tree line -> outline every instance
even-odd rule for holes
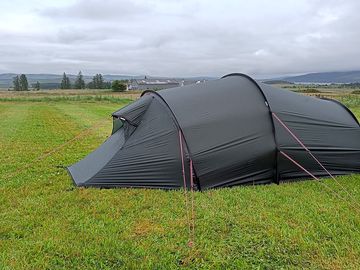
[[[127,81],[121,80],[115,80],[111,82],[109,81],[105,81],[102,75],[103,74],[95,74],[92,79],[91,81],[86,84],[82,74],[80,70],[73,84],[71,82],[69,78],[64,71],[63,76],[60,86],[61,89],[86,89],[84,88],[91,89],[111,89],[114,91],[126,91],[127,89]]]
[[[27,78],[25,74],[21,74],[20,76],[18,75],[13,78],[13,87],[15,91],[28,91],[29,89],[29,84]],[[37,81],[33,86],[34,90],[40,90],[40,83]]]
[[[63,76],[60,86],[61,89],[86,89],[84,88],[93,89],[108,89],[112,88],[112,83],[107,81],[104,81],[102,74],[98,74],[94,75],[91,81],[86,84],[82,74],[80,70],[73,84],[71,82],[69,77],[68,77],[64,71]]]
[[[80,70],[74,81],[73,84],[70,79],[64,71],[62,79],[60,83],[60,88],[63,89],[111,89],[114,91],[127,91],[127,85],[128,81],[124,80],[105,81],[102,74],[95,74],[90,82],[86,83],[83,76]],[[13,78],[13,89],[16,91],[29,91],[29,84],[27,78],[25,74],[21,74],[20,76],[18,75]],[[41,85],[39,81],[32,85],[34,90],[41,90]]]

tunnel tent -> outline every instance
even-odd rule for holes
[[[204,189],[249,184],[264,184],[308,177],[307,173],[278,153],[285,153],[290,156],[316,177],[326,176],[327,172],[313,160],[303,148],[288,132],[293,132],[331,174],[336,175],[356,173],[360,172],[360,126],[354,115],[343,105],[336,101],[306,96],[258,82],[243,74],[231,74],[219,79],[197,84],[157,91],[145,91],[139,99],[127,106],[113,113],[113,127],[112,134],[100,147],[80,161],[69,167],[68,170],[76,186],[110,187],[134,187],[176,189],[190,186],[190,161],[197,189]]]

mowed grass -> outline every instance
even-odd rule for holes
[[[72,164],[96,148],[109,136],[111,129],[110,113],[129,102],[129,100],[86,99],[55,99],[46,102],[33,100],[3,100],[0,104],[0,248],[0,269],[175,269],[179,268],[200,269],[360,269],[360,212],[355,210],[350,204],[332,195],[318,182],[308,181],[277,185],[239,187],[195,192],[195,203],[196,213],[195,244],[193,248],[188,247],[188,225],[183,191],[172,191],[133,189],[86,189],[74,187],[67,173],[61,166]],[[353,194],[360,204],[360,175],[338,177],[342,185]],[[86,129],[86,135],[40,161],[35,161],[33,166],[21,171],[26,165],[77,135]],[[345,196],[333,180],[327,179],[325,183]],[[360,112],[358,105],[354,101],[351,107],[359,118]],[[94,129],[88,128],[98,123],[102,123]]]

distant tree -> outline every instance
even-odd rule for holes
[[[83,76],[80,70],[75,81],[74,86],[75,89],[84,89],[85,87],[85,82],[83,78]]]
[[[38,80],[34,85],[34,90],[39,91],[41,86],[40,87],[40,83]]]
[[[114,80],[111,85],[112,90],[116,92],[122,92],[127,90],[127,84],[122,81],[118,80]]]
[[[20,90],[22,91],[26,91],[30,90],[27,88],[29,87],[26,75],[25,74],[21,74],[20,77],[19,81],[20,85]]]
[[[90,82],[86,84],[86,88],[93,89],[111,89],[111,82],[105,81],[102,75],[103,74],[95,74]]]
[[[96,74],[93,78],[93,85],[95,89],[103,89],[104,85],[104,82],[102,74]]]
[[[87,84],[87,88],[94,89],[103,89],[104,87],[104,83],[103,76],[101,74],[97,74],[93,76],[92,81]]]
[[[64,71],[63,76],[60,86],[61,89],[70,89],[71,87],[71,85],[69,77],[67,76],[65,72]]]
[[[95,89],[93,81],[90,81],[90,82],[86,84],[86,88],[91,89]]]
[[[20,87],[20,80],[18,75],[14,77],[13,80],[13,86],[15,91],[19,91],[21,90]]]
[[[104,80],[102,74],[98,74],[97,82],[99,89],[103,89],[104,87]]]
[[[103,89],[111,89],[111,82],[107,81],[106,80],[103,84]]]

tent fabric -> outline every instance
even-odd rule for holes
[[[136,102],[130,104],[124,108],[115,112],[112,114],[113,118],[113,129],[112,134],[114,134],[119,128],[123,127],[124,129],[125,138],[127,139],[132,133],[136,128],[142,119],[144,113],[152,102],[152,98],[148,96],[141,99]]]
[[[138,187],[172,189],[184,187],[180,152],[179,131],[183,137],[186,184],[189,188],[189,161],[193,161],[194,176],[197,190],[234,186],[244,184],[264,184],[306,177],[305,173],[278,153],[283,150],[317,177],[325,176],[326,172],[319,166],[289,134],[271,114],[274,113],[293,131],[331,173],[336,175],[360,172],[360,127],[355,117],[345,106],[338,102],[305,96],[257,82],[244,74],[231,74],[217,80],[158,91],[145,91],[137,101],[113,113],[114,121],[112,135],[104,144],[84,159],[67,168],[77,186],[114,187]]]
[[[260,84],[262,90],[271,106],[271,110],[292,130],[320,161],[329,172],[334,175],[339,174],[345,174],[353,172],[358,172],[360,168],[360,131],[359,124],[356,119],[341,103],[297,94],[293,92],[275,88],[265,84]],[[279,149],[285,152],[302,164],[311,172],[316,176],[326,176],[327,174],[304,150],[274,118],[275,128],[275,135]],[[287,179],[297,177],[309,177],[306,173],[301,171],[293,164],[284,157],[279,157],[278,169],[281,179]]]
[[[176,91],[170,89],[159,91],[161,95],[172,110],[181,127],[189,147],[196,173],[200,180],[201,188],[206,188],[237,185],[237,184],[259,182],[267,183],[272,182],[275,156],[275,144],[269,110],[261,94],[253,83],[246,78],[231,77],[225,79],[194,85],[185,86]],[[225,80],[227,81],[225,90],[223,85]],[[243,86],[239,90],[239,85]]]
[[[143,107],[143,99],[141,99],[130,106],[125,108],[121,115],[134,121],[141,118],[141,122],[124,143],[117,146],[112,145],[116,152],[107,158],[107,162],[91,178],[84,181],[80,175],[86,168],[94,165],[94,163],[83,160],[76,164],[70,167],[69,170],[76,184],[83,186],[112,187],[139,187],[173,189],[183,187],[183,181],[181,177],[181,159],[178,149],[179,144],[177,127],[168,112],[166,107],[155,96],[148,96],[144,98],[148,100],[146,113],[142,112],[142,117],[133,112],[141,112],[140,107]],[[124,126],[114,133],[110,138],[125,132]],[[91,154],[101,160],[105,158],[95,152]],[[82,161],[80,173],[80,163]]]
[[[122,147],[125,141],[124,130],[120,129],[106,140],[102,145],[83,159],[72,166],[68,167],[68,170],[71,175],[73,179],[75,184],[79,186],[85,185],[85,183],[97,174],[111,159],[116,153],[118,149]]]

